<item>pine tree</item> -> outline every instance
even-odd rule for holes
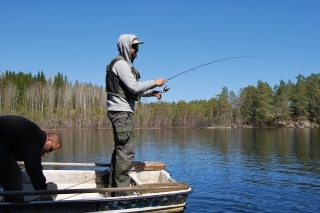
[[[308,103],[310,99],[308,98],[307,91],[306,78],[302,75],[301,74],[295,78],[297,78],[297,83],[295,84],[293,96],[292,98],[292,102],[293,112],[296,116],[298,120],[302,118],[303,117],[307,117],[307,110],[308,106],[307,103]]]

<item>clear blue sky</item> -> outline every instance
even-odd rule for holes
[[[92,0],[0,0],[0,72],[8,70],[36,74],[40,71],[44,72],[47,78],[52,77],[59,72],[67,76],[70,82],[78,81],[105,87],[105,68],[109,61],[117,55],[116,43],[120,35],[126,33],[135,34],[146,43],[140,46],[138,57],[133,64],[140,71],[143,81],[160,77],[169,78],[179,73],[208,62],[230,57],[252,55],[273,58],[277,60],[257,58],[243,58],[224,61],[205,66],[172,79],[167,83],[171,90],[163,95],[163,101],[169,101],[210,99],[220,93],[224,86],[238,94],[239,89],[252,85],[256,87],[258,80],[269,83],[272,88],[281,80],[296,82],[296,76],[301,74],[306,77],[313,73],[320,73],[320,0],[183,0],[149,1],[142,0],[128,1]],[[156,99],[149,99],[150,103]]]

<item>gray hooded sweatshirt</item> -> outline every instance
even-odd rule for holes
[[[117,60],[112,67],[112,70],[116,75],[124,84],[131,93],[136,94],[141,94],[142,97],[148,97],[152,96],[152,89],[156,87],[154,80],[150,80],[142,82],[137,81],[132,73],[131,68],[132,65],[131,60],[131,53],[132,41],[137,37],[132,34],[124,34],[119,37],[117,45],[119,53],[126,59],[126,61],[122,60]],[[135,107],[135,100],[131,99],[127,99],[119,97],[114,96],[108,93],[107,96],[107,101],[108,111],[126,111],[134,113]]]

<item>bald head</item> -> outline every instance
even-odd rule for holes
[[[48,133],[47,136],[52,140],[54,148],[54,150],[59,150],[61,148],[62,142],[61,138],[58,134],[54,133]]]

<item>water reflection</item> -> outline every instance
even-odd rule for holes
[[[94,163],[98,162],[105,163],[110,161],[110,157],[113,149],[113,136],[111,130],[73,130],[71,131],[58,131],[62,139],[62,146],[60,150],[55,152],[51,155],[45,156],[43,160],[46,161],[71,162]]]
[[[302,164],[305,162],[310,163],[313,159],[315,164],[320,158],[320,149],[319,140],[320,134],[319,130],[309,129],[215,129],[211,130],[197,129],[154,129],[150,130],[136,130],[136,159],[140,157],[145,158],[144,156],[150,157],[155,160],[160,156],[172,153],[171,158],[178,153],[184,156],[189,155],[205,155],[203,156],[213,155],[226,156],[235,160],[235,156],[241,156],[241,160],[252,159],[257,162],[269,162],[276,161],[283,164],[290,163],[297,161]],[[63,141],[62,149],[52,155],[45,156],[44,160],[71,162],[99,162],[104,163],[109,160],[113,149],[113,136],[111,130],[81,130],[77,131],[59,131]],[[138,159],[141,160],[149,160],[147,159]]]

